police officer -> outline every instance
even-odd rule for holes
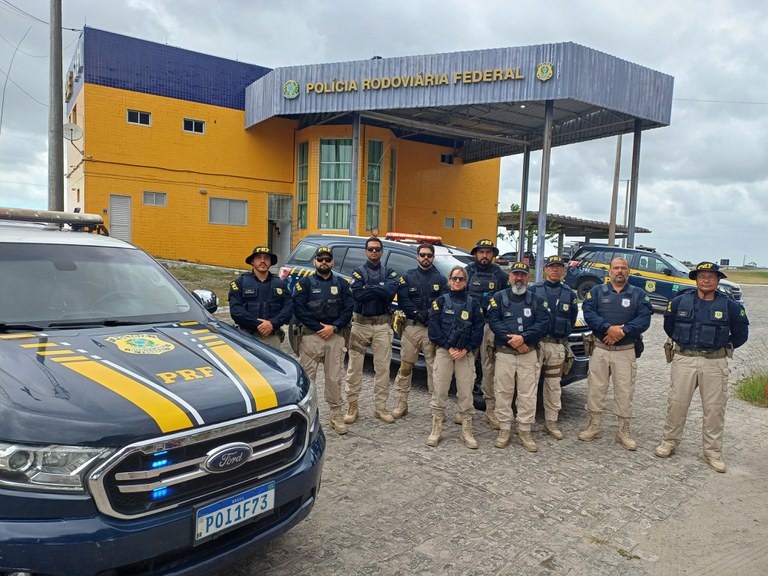
[[[492,350],[494,338],[492,331],[488,325],[487,307],[490,299],[495,292],[505,289],[509,286],[508,275],[493,260],[499,253],[498,249],[490,239],[480,239],[470,252],[476,260],[467,266],[469,294],[480,301],[482,310],[485,315],[486,321],[480,352],[482,375],[482,390],[486,405],[486,417],[492,429],[499,429],[499,422],[496,417],[495,410],[496,403],[494,393],[494,356]]]
[[[510,267],[509,277],[510,287],[495,293],[489,302],[487,313],[488,323],[494,335],[494,343],[496,350],[496,363],[494,377],[494,387],[496,399],[496,409],[500,430],[494,446],[505,449],[510,440],[513,398],[517,387],[517,436],[524,449],[530,452],[536,452],[538,448],[531,435],[531,429],[535,419],[540,364],[537,352],[538,343],[546,333],[550,317],[547,301],[527,289],[530,273],[528,265],[518,261]]]
[[[588,398],[586,408],[589,415],[587,427],[577,436],[580,441],[591,441],[601,436],[601,417],[606,405],[609,378],[613,380],[614,408],[620,426],[615,438],[626,450],[636,450],[637,446],[631,436],[630,421],[633,415],[632,404],[635,387],[637,361],[642,345],[642,333],[649,328],[653,310],[648,296],[645,291],[628,283],[629,267],[626,259],[618,257],[611,261],[609,271],[610,283],[594,286],[587,295],[582,307],[585,320],[593,333],[594,349],[591,356],[588,380]]]
[[[400,277],[397,295],[398,305],[405,315],[404,324],[401,336],[401,363],[393,386],[398,393],[398,402],[391,415],[397,420],[408,412],[407,400],[411,387],[413,366],[418,358],[419,351],[423,352],[427,367],[428,388],[431,393],[433,386],[433,364],[435,356],[435,348],[428,336],[428,328],[429,313],[433,300],[447,291],[447,279],[433,266],[434,258],[434,245],[427,243],[423,243],[417,247],[417,267],[410,270]]]
[[[449,275],[450,290],[433,301],[430,312],[429,325],[429,338],[437,346],[434,364],[433,385],[430,407],[432,414],[432,430],[426,441],[427,445],[433,447],[437,446],[441,438],[444,416],[451,381],[455,374],[460,419],[462,426],[461,438],[467,448],[474,449],[478,448],[478,444],[473,435],[472,420],[474,414],[473,397],[473,389],[476,375],[475,370],[475,357],[473,353],[481,343],[484,325],[484,321],[478,299],[468,295],[466,270],[460,266],[454,266]]]
[[[540,359],[544,373],[543,401],[545,412],[544,431],[557,440],[561,440],[564,436],[557,423],[559,411],[561,410],[561,379],[566,361],[568,336],[572,331],[578,317],[578,308],[575,303],[576,293],[562,281],[566,271],[565,262],[560,256],[550,256],[545,260],[544,269],[546,280],[531,287],[531,291],[547,301],[550,314],[549,324],[546,334],[540,342]]]
[[[260,338],[263,342],[279,350],[284,337],[281,327],[289,322],[293,311],[292,300],[284,281],[270,272],[269,268],[277,263],[277,255],[271,252],[267,246],[257,246],[244,262],[252,266],[252,271],[244,273],[231,283],[228,297],[231,317],[241,331]]]
[[[370,237],[365,244],[367,262],[352,272],[351,287],[354,300],[354,309],[349,346],[349,359],[346,380],[348,411],[344,418],[346,424],[354,423],[358,417],[358,398],[362,388],[362,374],[366,348],[371,345],[374,358],[374,416],[387,424],[395,422],[393,416],[387,409],[387,402],[389,394],[389,374],[392,352],[393,331],[391,325],[391,304],[399,285],[397,272],[381,265],[381,260],[383,253],[383,243],[376,237]]]
[[[346,349],[343,333],[350,323],[354,304],[348,281],[331,272],[334,264],[332,249],[321,245],[315,252],[313,263],[316,270],[313,274],[300,278],[294,287],[293,297],[294,303],[294,314],[301,327],[301,337],[299,347],[299,361],[310,378],[315,381],[319,363],[323,361],[325,378],[325,399],[330,408],[330,424],[336,433],[342,435],[348,432],[343,416],[342,382]]]
[[[662,442],[655,450],[655,455],[664,459],[674,453],[681,440],[693,392],[698,386],[703,411],[702,432],[704,460],[715,471],[725,473],[726,467],[721,456],[725,409],[728,397],[728,355],[747,341],[749,323],[743,306],[716,290],[720,280],[726,277],[717,264],[710,262],[700,262],[688,276],[696,281],[696,288],[686,291],[669,302],[664,319],[664,330],[676,345],[672,361],[667,413]]]

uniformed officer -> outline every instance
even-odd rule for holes
[[[370,237],[366,242],[367,262],[352,272],[351,287],[354,300],[354,309],[349,346],[349,357],[346,381],[348,412],[344,418],[346,424],[354,423],[358,417],[358,398],[362,388],[362,374],[366,348],[370,345],[374,358],[374,416],[386,423],[394,423],[394,418],[387,408],[387,402],[389,394],[389,374],[392,352],[393,331],[391,325],[391,304],[398,287],[398,273],[380,264],[383,253],[383,243],[376,237]]]
[[[473,435],[472,422],[474,413],[473,398],[473,389],[476,376],[474,352],[482,341],[484,320],[478,299],[468,295],[466,270],[460,266],[454,266],[449,275],[450,290],[434,300],[431,306],[429,322],[429,337],[436,347],[436,355],[434,363],[433,386],[430,407],[432,414],[432,430],[426,441],[427,445],[433,447],[437,446],[441,438],[442,428],[451,380],[455,374],[459,412],[462,426],[461,438],[467,448],[474,449],[478,448],[478,444]]]
[[[285,334],[281,327],[289,322],[293,311],[293,303],[285,282],[270,272],[269,268],[277,263],[277,255],[271,252],[267,246],[257,246],[244,262],[252,266],[252,271],[244,273],[231,283],[228,297],[231,317],[241,331],[260,338],[263,342],[279,350]]]
[[[499,253],[498,249],[490,239],[480,239],[470,252],[476,260],[467,266],[469,294],[480,301],[486,322],[480,352],[482,375],[482,389],[486,407],[485,415],[492,429],[499,429],[499,422],[496,417],[495,410],[496,402],[494,392],[494,355],[492,350],[494,338],[493,334],[488,324],[487,307],[490,299],[495,292],[505,289],[509,286],[508,275],[493,260]]]
[[[435,347],[428,337],[429,310],[434,299],[447,291],[447,279],[433,266],[434,258],[434,245],[427,243],[423,243],[417,247],[417,267],[410,270],[400,277],[397,298],[398,305],[405,315],[404,326],[401,336],[401,363],[393,386],[398,393],[398,402],[391,415],[397,420],[408,412],[407,400],[411,388],[413,367],[418,357],[419,351],[423,352],[427,367],[428,390],[431,392],[433,388],[433,364],[435,356]]]
[[[561,379],[566,362],[568,336],[572,331],[578,317],[578,308],[575,302],[576,294],[571,288],[562,282],[566,272],[565,262],[560,256],[550,256],[545,260],[544,269],[546,280],[531,287],[531,291],[547,301],[550,314],[549,325],[546,334],[540,342],[540,359],[544,373],[543,401],[545,412],[544,431],[557,440],[561,440],[564,436],[557,423],[559,412],[561,408]]]
[[[315,381],[319,363],[323,361],[325,378],[325,399],[331,409],[330,423],[337,434],[346,434],[348,430],[343,417],[342,380],[344,371],[345,341],[342,333],[350,324],[354,302],[348,281],[331,272],[334,264],[332,249],[322,245],[316,250],[313,262],[316,270],[313,274],[300,278],[294,287],[293,297],[294,303],[294,314],[301,327],[301,337],[299,347],[299,361],[311,380]]]
[[[517,436],[522,446],[529,452],[536,452],[538,448],[531,435],[531,430],[535,417],[539,375],[541,366],[537,352],[538,343],[546,333],[550,316],[547,301],[527,289],[530,273],[528,265],[518,261],[511,266],[509,274],[510,287],[495,293],[489,302],[487,313],[488,323],[494,335],[494,343],[496,350],[496,363],[494,377],[494,388],[496,399],[496,412],[500,429],[494,446],[505,449],[510,440],[513,398],[517,387]]]
[[[698,386],[703,411],[702,432],[704,460],[715,471],[725,473],[726,467],[721,455],[725,411],[728,395],[728,355],[747,341],[749,323],[743,306],[716,290],[720,280],[726,277],[717,264],[710,262],[701,262],[688,276],[696,281],[696,289],[689,290],[676,297],[669,303],[664,319],[664,330],[675,343],[674,355],[672,361],[667,413],[662,442],[655,450],[655,455],[664,459],[674,453],[681,440],[693,392]]]
[[[589,415],[587,427],[577,436],[580,441],[591,441],[601,436],[601,417],[606,405],[609,378],[613,380],[614,400],[614,410],[619,422],[619,429],[615,438],[626,450],[636,450],[637,446],[631,436],[630,422],[633,415],[632,404],[635,387],[637,361],[642,345],[642,333],[649,328],[653,310],[648,296],[645,291],[628,283],[629,267],[627,260],[617,257],[611,261],[609,271],[610,283],[595,286],[588,293],[582,307],[585,320],[593,333],[594,349],[591,356],[588,380],[588,398],[586,408]]]

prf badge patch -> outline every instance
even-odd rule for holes
[[[655,292],[656,288],[656,284],[655,281],[653,281],[648,280],[645,284],[645,291],[650,292]]]
[[[469,312],[465,310],[463,311],[462,311],[460,316],[462,320],[468,320],[469,318]]]
[[[722,319],[723,317],[723,312],[721,311],[715,311],[714,314],[715,319]]]
[[[171,351],[176,347],[172,344],[162,340],[156,336],[145,334],[138,334],[134,335],[127,335],[116,337],[109,337],[105,340],[114,344],[123,352],[131,354],[148,355],[146,354],[157,355]]]

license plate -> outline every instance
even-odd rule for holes
[[[196,512],[196,524],[195,541],[199,542],[216,534],[234,527],[269,511],[274,508],[275,488],[276,483],[272,482],[234,496],[200,508]]]

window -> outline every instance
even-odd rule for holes
[[[210,198],[209,203],[209,223],[214,224],[220,224],[244,226],[247,225],[247,215],[248,201],[220,198]]]
[[[445,228],[451,228],[451,229],[455,227],[455,221],[454,217],[446,217],[444,220],[444,224]]]
[[[166,200],[166,192],[143,191],[143,204],[149,206],[161,206],[163,207],[167,205]]]
[[[350,247],[345,256],[342,264],[339,268],[339,272],[347,275],[351,275],[354,269],[364,264],[367,260],[366,252],[364,247]],[[337,255],[336,248],[334,248],[334,256],[337,266],[341,257]]]
[[[390,152],[389,189],[388,223],[388,229],[392,230],[395,226],[394,219],[395,192],[396,174],[396,151],[393,147]]]
[[[402,276],[404,274],[409,270],[417,267],[417,262],[413,255],[408,255],[396,252],[391,252],[387,260],[386,265],[387,267],[396,271],[398,275]]]
[[[460,227],[463,229],[472,229],[473,227],[473,221],[472,219],[462,218],[460,222]]]
[[[149,126],[151,125],[151,113],[132,110],[127,110],[127,122],[132,124],[136,124],[140,125]]]
[[[309,143],[305,142],[299,144],[298,148],[297,185],[297,222],[298,228],[303,230],[307,229],[308,199],[308,175],[309,153]]]
[[[196,120],[185,118],[183,120],[183,131],[200,134],[205,134],[205,122],[200,120]]]
[[[350,224],[350,203],[352,156],[352,139],[325,139],[320,141],[320,187],[318,229],[348,229]]]
[[[366,230],[372,230],[380,227],[380,209],[381,187],[381,165],[383,158],[383,141],[370,140],[368,144],[368,165],[367,188],[366,223]]]

